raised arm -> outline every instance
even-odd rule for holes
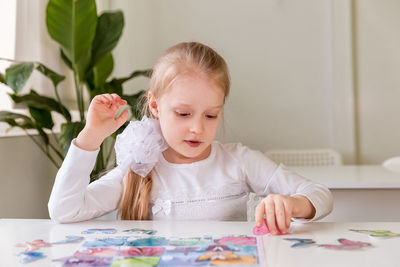
[[[118,118],[114,118],[120,106],[126,104],[126,101],[121,99],[117,94],[112,95],[107,94],[97,96],[93,99],[89,107],[86,124],[84,128],[73,141],[62,165],[57,174],[48,205],[50,218],[61,223],[82,221],[97,217],[115,209],[118,203],[121,194],[123,174],[117,167],[98,180],[90,184],[90,174],[95,164],[97,155],[99,151],[99,147],[105,138],[117,130],[126,120],[128,111],[124,111]]]

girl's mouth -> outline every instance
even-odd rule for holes
[[[194,140],[185,140],[184,142],[190,146],[193,147],[198,147],[202,142]]]

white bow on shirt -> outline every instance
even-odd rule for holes
[[[155,202],[154,206],[152,208],[152,213],[155,214],[161,211],[162,210],[164,211],[165,215],[169,215],[171,210],[171,204],[172,204],[170,200],[167,200],[157,199]]]

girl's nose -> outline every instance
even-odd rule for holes
[[[201,119],[194,119],[191,124],[190,131],[191,132],[197,134],[201,134],[203,132],[204,128],[203,123]]]

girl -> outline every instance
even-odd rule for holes
[[[328,189],[290,172],[282,165],[277,165],[263,154],[240,144],[222,144],[214,140],[222,114],[224,104],[230,88],[228,69],[224,59],[210,48],[200,43],[179,43],[168,49],[160,58],[153,69],[146,104],[146,114],[141,121],[131,122],[124,132],[117,137],[115,148],[118,166],[98,180],[89,185],[89,175],[94,166],[99,147],[105,138],[117,130],[128,118],[125,110],[118,118],[114,118],[120,106],[127,103],[116,94],[97,95],[92,101],[89,108],[85,127],[73,141],[66,157],[57,175],[48,205],[51,218],[59,222],[75,222],[95,218],[118,208],[118,213],[123,220],[169,219],[182,220],[245,220],[249,192],[266,196],[256,208],[256,223],[260,226],[265,217],[271,233],[286,232],[293,218],[316,220],[328,214],[332,208],[332,196]]]

